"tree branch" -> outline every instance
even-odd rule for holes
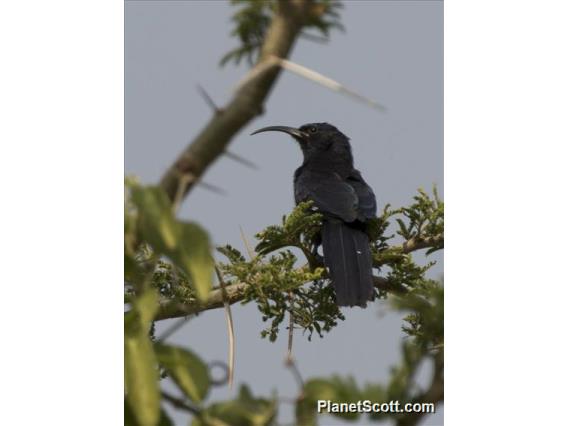
[[[443,248],[444,238],[443,234],[439,234],[434,236],[426,237],[414,237],[408,240],[402,244],[402,248],[405,253],[409,253],[413,251],[425,248],[434,247],[438,247]]]
[[[170,199],[174,200],[179,186],[184,197],[201,177],[207,168],[224,152],[232,137],[246,125],[252,119],[263,112],[263,105],[281,70],[280,67],[273,67],[269,70],[259,74],[238,89],[233,98],[226,107],[218,109],[202,131],[180,155],[174,164],[170,167],[162,178],[161,185]],[[258,61],[255,68],[273,56],[284,58],[288,57],[294,43],[300,34],[311,0],[280,0],[270,26],[265,36]]]
[[[443,248],[444,242],[444,237],[443,232],[439,234],[427,237],[414,237],[409,239],[399,246],[394,246],[374,255],[373,258],[373,263],[375,267],[379,267],[390,262],[395,262],[400,259],[402,255],[408,254],[415,251],[426,248]]]
[[[243,299],[246,289],[251,285],[248,283],[238,282],[225,286],[225,295],[224,297],[222,289],[218,288],[211,291],[206,302],[202,303],[197,302],[183,303],[169,300],[162,302],[155,320],[161,320],[182,317],[199,313],[208,310],[223,307],[225,301],[229,304],[233,304]],[[392,251],[398,254],[402,253],[406,254],[415,251],[443,243],[443,235],[439,235],[432,237],[424,238],[419,241],[410,240],[399,246],[393,246],[385,251]],[[407,292],[406,288],[394,284],[385,278],[373,276],[375,288],[391,293],[397,293],[399,294]],[[302,268],[308,268],[307,265]]]
[[[161,393],[164,400],[168,401],[171,404],[176,408],[189,412],[195,415],[200,415],[201,413],[199,409],[189,404],[188,402],[181,398],[176,397],[164,391],[161,392]]]

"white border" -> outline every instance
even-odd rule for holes
[[[445,259],[446,312],[446,379],[445,420],[448,425],[508,424],[513,425],[560,424],[564,418],[568,355],[566,341],[567,278],[563,268],[566,263],[567,228],[563,223],[567,215],[567,108],[568,90],[566,3],[559,1],[484,1],[466,2],[448,1],[445,6],[445,188],[447,211]]]
[[[123,396],[122,319],[123,91],[123,4],[119,1],[45,1],[4,2],[0,14],[0,38],[2,42],[0,76],[0,132],[0,180],[2,187],[0,248],[2,263],[0,310],[2,328],[0,424],[116,425],[122,422]]]
[[[0,17],[0,38],[2,42],[0,151],[2,292],[0,303],[2,322],[2,424],[56,423],[62,425],[120,424],[122,420],[122,268],[123,6],[120,2],[34,1],[4,3]],[[446,261],[446,423],[465,425],[494,424],[558,424],[564,403],[568,353],[565,343],[566,279],[566,218],[567,107],[566,2],[494,1],[446,2],[445,38],[446,76],[446,198],[447,206]]]

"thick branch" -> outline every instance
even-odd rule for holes
[[[223,293],[221,289],[214,289],[209,294],[208,300],[204,303],[195,302],[186,304],[177,302],[167,301],[163,302],[155,319],[158,320],[169,319],[191,315],[208,310],[223,307]],[[226,295],[226,300],[229,304],[233,304],[241,300],[242,300],[245,290],[251,284],[245,283],[234,283],[225,287]]]
[[[162,320],[186,316],[196,314],[203,311],[222,307],[225,299],[229,304],[233,304],[243,299],[245,291],[251,284],[239,282],[225,286],[226,295],[224,299],[222,290],[219,288],[212,290],[209,295],[208,300],[204,303],[195,302],[189,303],[183,303],[172,301],[165,301],[161,305],[155,320]],[[423,239],[419,242],[410,240],[400,246],[396,246],[389,249],[399,253],[408,253],[432,246],[433,244],[439,245],[442,240],[443,243],[443,236],[439,236]],[[374,276],[374,284],[376,288],[392,293],[405,293],[406,289],[394,284],[385,278]],[[429,241],[432,245],[424,245],[425,241]]]
[[[167,301],[163,302],[155,319],[160,320],[176,318],[196,314],[204,311],[223,307],[223,294],[221,289],[217,288],[210,292],[208,299],[205,303],[201,303],[195,302],[186,304],[177,302]],[[242,300],[246,290],[251,284],[239,282],[224,287],[227,293],[227,300],[229,304],[233,304]],[[392,293],[405,293],[406,289],[395,285],[383,277],[377,277],[373,277],[375,287],[379,289]]]
[[[226,107],[220,108],[201,132],[181,154],[176,161],[168,170],[162,178],[161,185],[171,200],[175,199],[178,186],[182,185],[181,193],[185,196],[215,159],[224,152],[232,137],[257,115],[261,114],[263,110],[263,105],[280,72],[280,67],[274,67],[257,75],[238,89],[233,98]],[[264,40],[256,67],[273,56],[287,58],[301,30],[310,0],[299,0],[287,1],[280,1]]]

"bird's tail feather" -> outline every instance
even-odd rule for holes
[[[335,289],[338,306],[357,306],[365,307],[367,302],[373,299],[372,261],[371,257],[369,239],[365,232],[339,221],[326,220],[323,225],[322,234],[322,240],[325,262],[330,271],[331,279]]]

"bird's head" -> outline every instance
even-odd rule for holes
[[[328,154],[341,156],[345,156],[351,158],[351,151],[349,143],[349,138],[332,125],[327,123],[309,123],[297,128],[285,126],[271,126],[262,128],[252,133],[252,135],[263,132],[272,131],[284,132],[292,136],[299,144],[304,154],[305,159],[314,156],[319,156]]]

